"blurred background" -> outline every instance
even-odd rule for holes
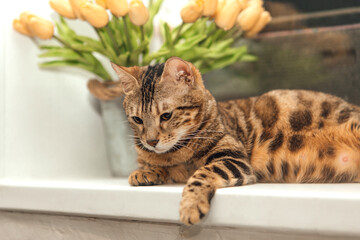
[[[251,41],[247,41],[250,45],[250,52],[258,56],[258,61],[254,63],[238,63],[219,71],[215,71],[205,75],[206,84],[219,100],[258,95],[272,89],[309,89],[327,92],[340,96],[353,103],[360,105],[360,0],[354,0],[341,1],[335,0],[304,0],[300,1],[292,0],[265,0],[265,6],[272,14],[273,20],[260,35]]]

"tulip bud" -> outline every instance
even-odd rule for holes
[[[252,37],[254,36],[262,30],[272,19],[270,13],[268,11],[264,11],[261,15],[260,18],[251,30],[246,33],[246,37]]]
[[[218,8],[215,17],[215,22],[217,26],[224,29],[224,30],[228,30],[232,28],[234,25],[236,21],[236,19],[241,9],[238,0],[225,0],[220,4],[223,6],[219,6],[222,8]]]
[[[248,0],[238,0],[240,7],[241,10],[239,11],[241,11],[248,7]]]
[[[107,9],[107,7],[106,0],[96,0],[96,3],[106,9]]]
[[[69,2],[69,0],[50,0],[49,3],[52,9],[56,11],[56,12],[62,16],[70,19],[74,19],[76,18],[75,13],[74,13],[72,8]]]
[[[211,16],[215,14],[217,7],[217,2],[219,1],[215,0],[205,0],[204,3],[203,17],[204,16]]]
[[[263,3],[265,3],[261,0],[249,0],[247,4],[249,6],[254,5],[258,5],[263,6]]]
[[[22,25],[30,32],[30,28],[29,30],[28,25],[30,18],[35,16],[35,15],[27,11],[25,11],[21,13],[19,19]]]
[[[45,19],[34,15],[35,16],[30,17],[30,18],[27,25],[31,32],[33,34],[37,37],[44,40],[52,38],[54,33],[54,24],[48,20]]]
[[[148,20],[149,18],[149,14],[148,10],[144,5],[142,1],[138,0],[132,0],[130,3],[129,12],[129,16],[130,20],[134,25],[141,26],[145,24]]]
[[[216,16],[221,10],[225,4],[226,0],[218,0],[217,3],[217,7],[214,14],[210,17],[213,19],[215,19]]]
[[[105,9],[99,5],[94,4],[94,3],[87,2],[80,5],[80,12],[81,14],[85,19],[87,21],[93,26],[97,28],[99,28],[103,27],[107,25],[109,20],[109,17]]]
[[[180,13],[182,19],[184,23],[192,23],[196,21],[200,16],[201,18],[204,8],[204,1],[202,0],[193,0],[189,2],[182,8],[182,9]]]
[[[238,17],[237,20],[238,25],[245,31],[249,31],[255,24],[259,19],[261,14],[264,10],[259,4],[254,4],[252,5],[251,5],[241,12]]]
[[[88,2],[87,0],[69,0],[69,2],[71,6],[76,17],[82,20],[86,20],[85,19],[81,14],[80,7],[81,4],[84,4]]]
[[[127,0],[106,0],[107,6],[111,13],[118,17],[121,17],[126,15],[129,11],[129,9],[128,5]]]
[[[18,32],[22,34],[26,35],[30,37],[33,37],[33,34],[27,29],[25,25],[23,25],[19,19],[14,19],[13,22],[13,28]]]

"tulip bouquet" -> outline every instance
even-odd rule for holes
[[[203,73],[216,69],[222,68],[238,61],[255,61],[255,56],[248,54],[246,46],[237,44],[237,40],[243,37],[252,37],[262,30],[271,19],[270,13],[264,10],[262,0],[191,0],[181,9],[180,14],[183,22],[178,27],[171,27],[165,22],[161,23],[161,31],[163,39],[163,45],[154,51],[149,47],[153,36],[154,29],[153,20],[164,0],[149,0],[148,8],[139,0],[109,0],[50,0],[50,7],[60,15],[59,20],[55,23],[56,31],[52,22],[28,12],[24,12],[12,22],[14,29],[21,33],[30,37],[36,37],[43,40],[54,39],[60,44],[51,45],[39,44],[42,52],[38,57],[51,59],[39,64],[43,68],[70,66],[81,68],[93,73],[105,82],[112,82],[111,76],[98,58],[98,54],[102,55],[111,61],[121,66],[145,65],[164,62],[169,57],[176,56],[193,63]],[[86,21],[94,28],[97,38],[93,38],[77,34],[69,25],[70,19],[78,19]]]

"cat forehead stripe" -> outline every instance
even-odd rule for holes
[[[153,99],[155,90],[155,85],[157,81],[161,76],[163,72],[164,68],[164,64],[157,64],[153,66],[149,66],[146,72],[143,77],[142,82],[141,90],[142,98],[142,110],[146,113],[147,109],[151,109]]]

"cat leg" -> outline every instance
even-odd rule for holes
[[[133,186],[145,186],[158,185],[166,183],[168,179],[168,173],[166,169],[161,167],[152,166],[148,166],[145,168],[143,168],[133,171],[130,175],[128,179],[129,184]]]
[[[236,158],[238,151],[226,150],[221,152],[218,152],[211,155],[206,159],[217,157],[222,159],[215,159],[203,167],[199,168],[189,180],[183,191],[182,199],[180,205],[180,220],[187,225],[191,225],[200,221],[208,212],[210,208],[210,202],[215,193],[216,189],[225,187],[238,186],[254,183],[256,180],[251,167],[245,157],[241,158]]]

